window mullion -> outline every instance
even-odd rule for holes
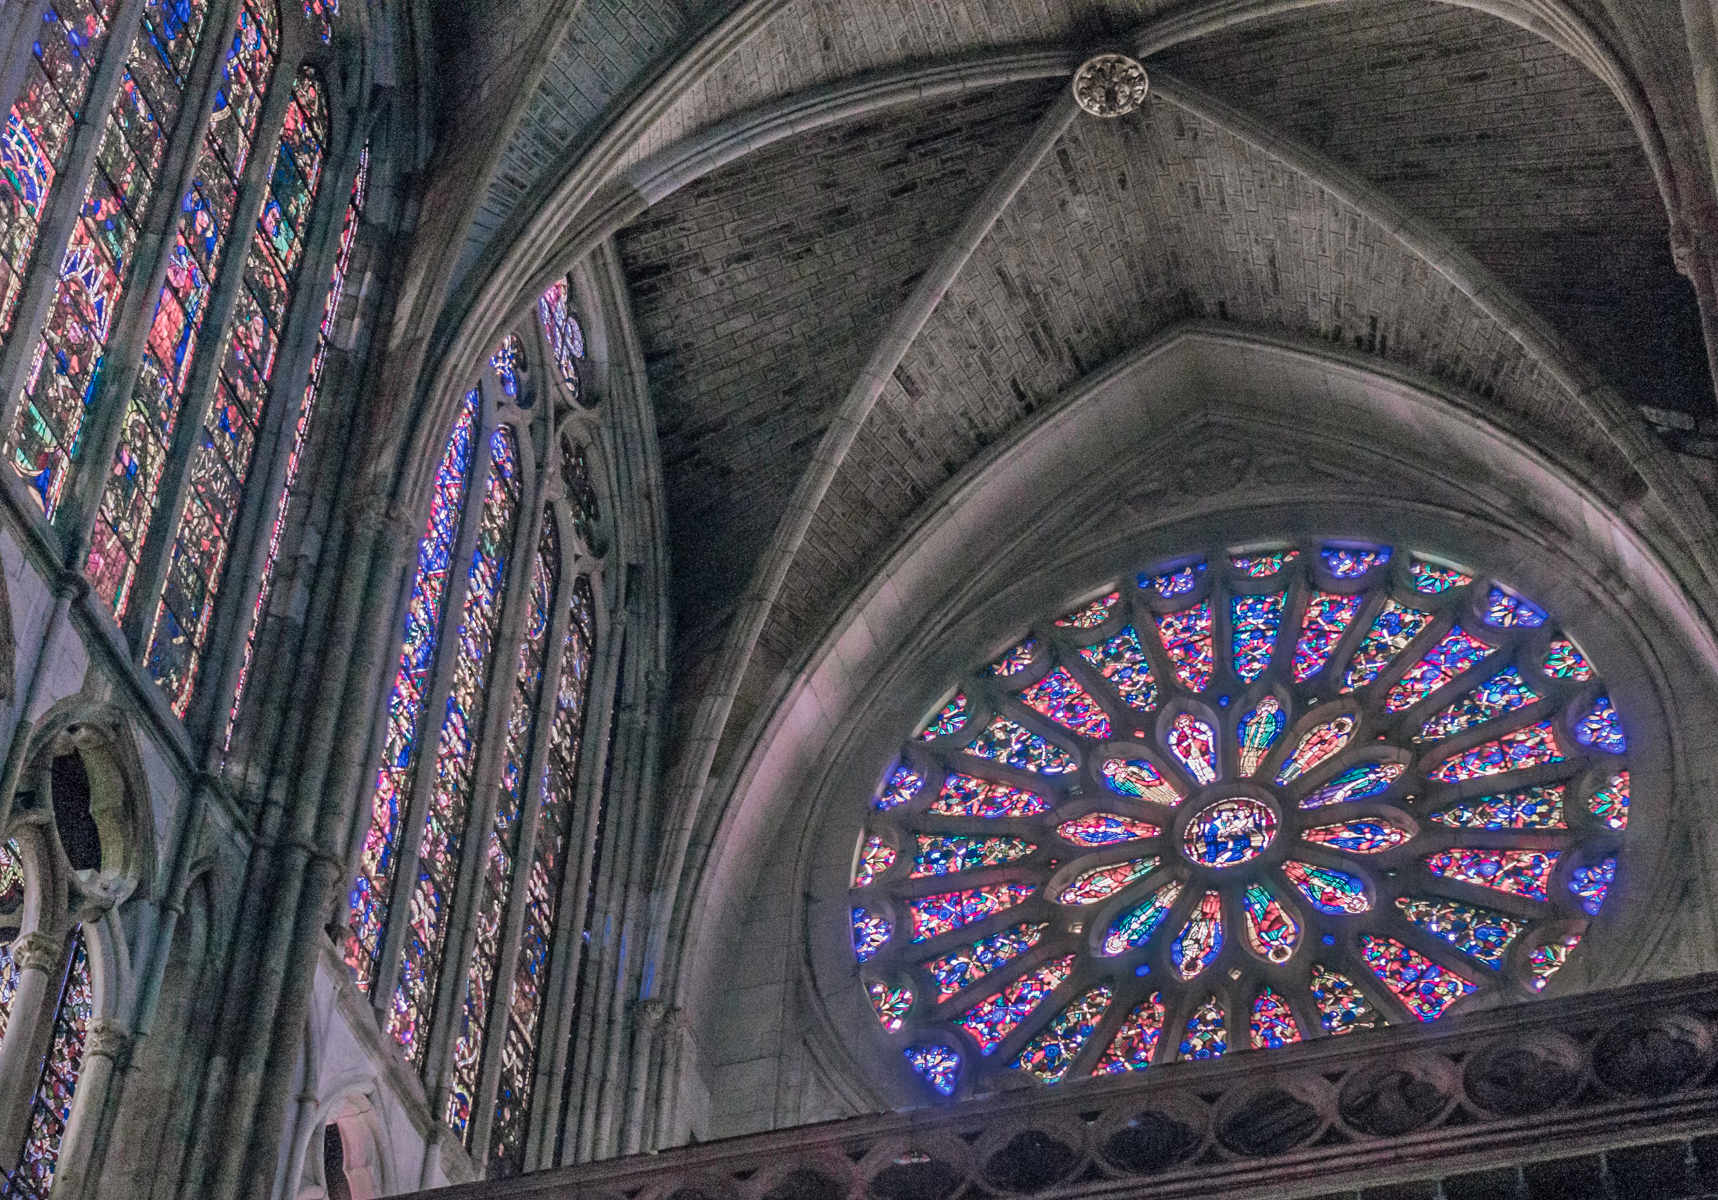
[[[230,320],[241,287],[259,215],[267,194],[279,138],[293,90],[297,64],[283,60],[276,63],[243,179],[203,326],[196,338],[192,371],[179,411],[148,534],[140,558],[138,576],[123,627],[132,645],[134,663],[146,671],[152,630],[185,497],[192,458],[207,419],[221,365]]]

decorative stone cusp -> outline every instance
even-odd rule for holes
[[[1148,77],[1142,65],[1128,56],[1117,53],[1103,53],[1088,59],[1076,72],[1072,83],[1075,100],[1086,113],[1103,118],[1121,117],[1134,112],[1144,103],[1148,90]]]

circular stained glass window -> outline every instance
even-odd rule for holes
[[[855,852],[850,903],[852,947],[869,1003],[905,1071],[931,1096],[990,1090],[1012,1075],[1051,1082],[1433,1019],[1453,1010],[1531,997],[1566,963],[1611,887],[1630,806],[1624,726],[1595,668],[1549,614],[1506,585],[1445,561],[1383,546],[1315,543],[1244,550],[1157,567],[1033,628],[1000,657],[967,675],[886,768]]]

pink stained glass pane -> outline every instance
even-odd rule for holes
[[[1287,593],[1264,596],[1236,596],[1231,601],[1232,648],[1234,673],[1244,683],[1252,683],[1268,667],[1279,631]]]
[[[912,941],[920,942],[986,919],[1021,903],[1037,890],[1035,884],[1007,883],[934,895],[910,901],[907,906],[912,916],[913,932]]]
[[[1359,610],[1363,597],[1359,595],[1338,595],[1319,592],[1309,597],[1302,619],[1302,631],[1293,656],[1293,677],[1298,682],[1304,682],[1320,672],[1329,660],[1331,654]]]
[[[518,520],[522,483],[517,449],[511,429],[503,425],[490,436],[490,467],[475,548],[467,574],[465,599],[453,649],[456,657],[433,764],[433,783],[420,841],[418,875],[410,889],[400,977],[390,1004],[388,1029],[415,1066],[422,1066],[427,1028],[442,967],[449,916],[473,791],[478,736],[493,689],[489,685],[496,627],[505,599],[505,583]]]
[[[1210,724],[1187,713],[1182,713],[1175,718],[1167,739],[1170,750],[1200,787],[1215,781],[1218,773],[1216,734]]]
[[[1057,827],[1057,836],[1078,846],[1093,848],[1156,837],[1160,832],[1159,827],[1115,814],[1107,813],[1095,813],[1064,822]]]
[[[1148,875],[1160,865],[1160,860],[1153,856],[1090,869],[1077,875],[1053,898],[1057,904],[1068,906],[1081,906],[1097,903],[1131,886]]]
[[[1353,691],[1372,683],[1406,646],[1428,626],[1433,618],[1431,613],[1409,607],[1389,598],[1351,660],[1344,677],[1343,692]]]
[[[1567,827],[1564,815],[1565,789],[1563,785],[1530,788],[1456,804],[1430,815],[1430,821],[1450,827],[1494,830],[1515,829],[1563,829]]]
[[[1275,781],[1279,786],[1288,784],[1308,773],[1339,752],[1348,744],[1355,731],[1355,720],[1348,716],[1343,716],[1313,727],[1305,734],[1279,770]]]
[[[1156,708],[1158,701],[1157,686],[1145,651],[1133,626],[1125,626],[1115,637],[1096,646],[1082,647],[1079,652],[1084,659],[1094,667],[1114,686],[1124,702],[1137,711],[1148,712]]]
[[[958,1079],[962,1061],[961,1056],[948,1046],[935,1046],[927,1048],[910,1048],[904,1051],[913,1069],[919,1074],[942,1096],[952,1095]]]
[[[1540,901],[1546,900],[1549,880],[1563,851],[1542,851],[1518,849],[1494,850],[1455,848],[1432,855],[1425,860],[1427,868],[1436,876],[1482,886]]]
[[[876,835],[870,835],[860,852],[859,862],[851,886],[856,889],[871,886],[879,876],[892,867],[896,859],[896,851]]]
[[[1057,619],[1055,625],[1066,628],[1091,629],[1100,626],[1108,619],[1119,600],[1121,595],[1118,590],[1099,598]]]
[[[258,636],[272,588],[288,511],[294,492],[313,413],[320,394],[335,318],[344,293],[367,190],[369,159],[368,144],[361,153],[359,166],[346,208],[308,380],[299,404],[281,493],[277,502],[258,592],[253,607],[223,745],[230,747],[254,656]]]
[[[1111,736],[1111,723],[1102,708],[1073,678],[1066,668],[1060,667],[1021,693],[1021,698],[1029,707],[1078,734],[1103,741]]]
[[[970,816],[992,819],[1006,817],[1032,816],[1048,811],[1052,804],[1046,798],[1026,790],[960,773],[950,773],[928,811],[935,815]]]
[[[1456,626],[1417,662],[1388,693],[1385,708],[1391,712],[1401,712],[1429,696],[1475,665],[1491,653],[1491,648]]]
[[[1300,802],[1299,807],[1304,810],[1351,802],[1381,794],[1387,790],[1406,772],[1406,764],[1390,762],[1375,762],[1357,765],[1340,773],[1328,783],[1309,794]]]
[[[1330,546],[1324,548],[1321,555],[1328,570],[1337,579],[1350,580],[1359,578],[1390,561],[1391,549],[1387,547],[1360,549]]]
[[[938,983],[938,991],[935,1002],[940,1004],[977,983],[1036,946],[1049,927],[1048,923],[1024,923],[978,940],[923,965]]]
[[[1294,549],[1248,555],[1240,555],[1232,556],[1230,561],[1233,568],[1249,578],[1260,579],[1273,577],[1299,558],[1299,551]]]
[[[1254,1001],[1250,1026],[1250,1041],[1253,1049],[1277,1048],[1300,1041],[1301,1035],[1289,1004],[1282,996],[1267,987]]]
[[[175,713],[183,718],[190,704],[243,493],[251,470],[278,336],[287,315],[308,220],[320,179],[328,121],[326,102],[314,71],[301,71],[290,100],[264,207],[248,252],[243,288],[228,327],[228,343],[216,395],[195,456],[190,487],[171,552],[168,586],[156,613],[148,660],[149,671],[168,696]],[[262,277],[283,281],[286,287],[258,286]]]
[[[1430,1021],[1440,1017],[1454,1002],[1477,989],[1473,984],[1395,940],[1364,935],[1361,940],[1364,957],[1375,974],[1419,1021]]]
[[[897,1032],[901,1027],[915,997],[909,988],[876,981],[869,984],[867,990],[880,1023],[886,1032]]]
[[[1243,717],[1238,730],[1240,774],[1244,777],[1252,777],[1287,726],[1287,715],[1275,696],[1267,695],[1248,713]]]
[[[1472,583],[1474,576],[1456,568],[1446,567],[1415,557],[1411,560],[1410,575],[1416,591],[1429,595],[1440,594]]]
[[[1156,621],[1166,654],[1179,681],[1190,691],[1201,692],[1208,686],[1214,665],[1212,623],[1212,610],[1209,602],[1203,602],[1182,612],[1157,616]]]
[[[1148,1000],[1136,1007],[1123,1023],[1093,1071],[1094,1075],[1116,1074],[1145,1069],[1149,1064],[1159,1042],[1165,1018],[1165,1011],[1161,994],[1153,994]]]
[[[426,529],[419,547],[416,573],[404,622],[403,646],[387,708],[383,754],[373,790],[371,820],[361,849],[358,875],[350,893],[348,918],[351,934],[344,954],[360,988],[368,993],[375,975],[397,867],[399,823],[409,796],[419,757],[421,727],[437,651],[453,556],[472,463],[477,394],[473,389],[463,403],[435,477]]]
[[[1107,956],[1116,956],[1145,945],[1155,936],[1183,891],[1181,882],[1171,880],[1158,889],[1147,901],[1119,914],[1106,932],[1102,952]]]
[[[1404,897],[1397,900],[1397,906],[1406,919],[1494,969],[1501,968],[1509,945],[1527,927],[1524,923],[1491,910],[1448,900]]]
[[[237,27],[223,57],[215,109],[199,152],[193,185],[184,197],[164,280],[145,342],[141,365],[121,422],[121,437],[108,476],[91,542],[88,571],[92,586],[120,619],[129,611],[138,563],[156,504],[214,284],[230,236],[233,211],[279,45],[274,4],[246,1],[240,9]],[[181,629],[181,636],[194,637],[191,629]]]
[[[1219,869],[1243,864],[1257,857],[1273,839],[1277,823],[1275,815],[1266,805],[1247,797],[1230,797],[1216,802],[1199,811],[1188,824],[1183,835],[1183,852],[1190,860]]]
[[[1177,976],[1184,981],[1190,981],[1207,969],[1221,952],[1224,942],[1221,898],[1219,893],[1211,890],[1203,896],[1186,924],[1170,943],[1170,959]]]
[[[1113,996],[1109,986],[1101,986],[1084,994],[1055,1017],[1046,1028],[1030,1040],[1010,1066],[1033,1075],[1047,1083],[1054,1083],[1063,1079],[1079,1052],[1090,1039],[1108,1008]]]
[[[1357,915],[1371,909],[1363,883],[1358,877],[1336,869],[1288,859],[1282,865],[1283,874],[1314,907],[1325,913]]]
[[[80,927],[72,936],[65,971],[60,986],[51,1037],[41,1076],[31,1103],[23,1153],[11,1180],[15,1195],[44,1200],[50,1193],[81,1073],[90,1022],[93,1017],[93,992],[85,938]]]
[[[512,684],[503,742],[502,776],[478,884],[479,890],[464,998],[456,1020],[450,1090],[444,1119],[470,1141],[470,1119],[477,1095],[490,1003],[501,983],[503,925],[516,874],[529,876],[517,870],[522,804],[531,798],[525,776],[549,651],[548,641],[559,582],[561,552],[553,521],[545,521],[533,566],[527,599],[526,624]]]
[[[1501,716],[1537,702],[1542,697],[1526,685],[1515,667],[1509,667],[1436,714],[1425,722],[1414,741],[1437,741],[1459,734]]]
[[[553,284],[538,301],[539,319],[552,356],[562,380],[577,398],[581,395],[578,363],[584,358],[585,348],[582,327],[571,310],[567,283],[563,280]]]
[[[1594,671],[1590,663],[1572,641],[1565,637],[1552,640],[1543,668],[1545,674],[1550,677],[1570,679],[1579,682],[1590,681],[1594,676]]]
[[[1548,618],[1545,612],[1523,598],[1494,584],[1489,592],[1481,614],[1486,624],[1501,628],[1536,628],[1542,626]]]
[[[1580,934],[1569,934],[1554,941],[1536,947],[1529,953],[1528,968],[1533,978],[1530,985],[1534,991],[1542,991],[1555,973],[1565,965],[1569,956],[1581,940]]]
[[[861,963],[867,962],[877,954],[892,935],[892,927],[889,921],[879,913],[873,913],[862,907],[854,907],[851,911],[852,940],[857,961]]]
[[[1107,788],[1115,793],[1174,808],[1181,802],[1181,796],[1148,761],[1141,759],[1125,759],[1113,758],[1102,761],[1099,769],[1100,777]]]
[[[1286,963],[1293,955],[1300,939],[1300,925],[1283,904],[1263,885],[1255,883],[1246,887],[1241,897],[1247,943],[1253,951],[1275,964]]]
[[[1627,742],[1620,719],[1609,697],[1600,695],[1589,711],[1575,724],[1575,738],[1581,745],[1612,754],[1623,754],[1627,748]]]
[[[1314,963],[1311,990],[1323,1026],[1328,1034],[1338,1036],[1361,1030],[1375,1028],[1384,1022],[1350,978]]]
[[[1563,761],[1563,756],[1557,746],[1550,722],[1541,722],[1515,731],[1456,755],[1442,763],[1429,773],[1432,779],[1450,783],[1531,768]]]
[[[1355,854],[1378,854],[1404,844],[1411,839],[1406,831],[1394,825],[1375,818],[1363,818],[1342,823],[1305,829],[1302,834],[1304,841]]]
[[[969,702],[964,692],[959,692],[930,720],[918,736],[920,740],[929,741],[951,734],[960,729],[966,722],[969,712]]]
[[[1077,762],[1069,752],[1008,718],[996,716],[985,730],[965,748],[965,753],[1028,772],[1051,775],[1067,774],[1077,769]]]
[[[1588,799],[1588,810],[1609,828],[1620,831],[1626,829],[1628,824],[1630,800],[1630,776],[1628,771],[1622,771],[1613,776]]]
[[[909,802],[918,792],[923,784],[923,777],[909,767],[901,766],[892,771],[881,793],[875,802],[875,808],[886,811]]]
[[[1038,643],[1034,637],[1027,637],[989,665],[988,673],[997,677],[1010,677],[1020,673],[1029,667],[1037,649]]]
[[[980,1047],[982,1053],[988,1056],[1058,987],[1073,973],[1074,956],[1069,955],[1050,962],[1026,975],[956,1018],[955,1023],[968,1033]]]
[[[1022,838],[919,834],[917,838],[917,852],[911,878],[924,878],[951,874],[1005,864],[1027,856],[1038,848]]]
[[[1209,996],[1194,1012],[1188,1022],[1179,1050],[1181,1060],[1194,1060],[1220,1058],[1227,1050],[1224,1009],[1215,996]]]

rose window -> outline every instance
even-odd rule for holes
[[[1012,648],[964,678],[884,772],[856,848],[850,898],[852,944],[868,999],[901,1070],[930,1096],[988,1091],[1012,1078],[1054,1082],[1418,1021],[1533,996],[1567,962],[1612,884],[1630,802],[1624,726],[1594,667],[1550,615],[1506,585],[1440,559],[1369,545],[1316,544],[1237,551],[1158,567],[1028,631]]]

